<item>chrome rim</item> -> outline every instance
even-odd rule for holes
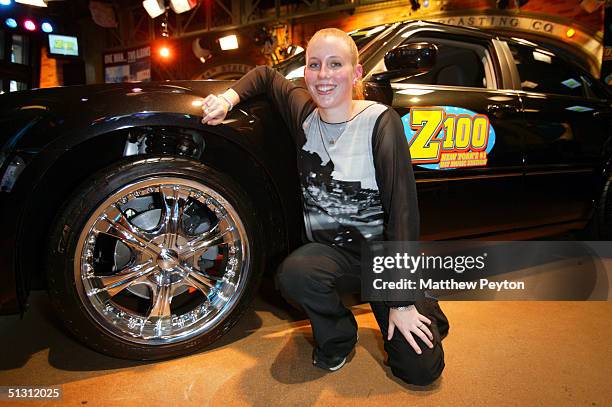
[[[153,177],[129,184],[112,195],[94,210],[79,237],[74,263],[75,278],[78,293],[88,312],[99,325],[121,339],[142,344],[159,345],[183,341],[208,331],[220,323],[232,311],[243,292],[249,274],[249,242],[244,226],[232,205],[214,190],[196,181],[172,177]]]

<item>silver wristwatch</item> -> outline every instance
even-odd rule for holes
[[[409,310],[411,306],[398,306],[396,307],[390,307],[390,308],[400,311],[404,311]]]

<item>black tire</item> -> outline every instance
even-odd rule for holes
[[[601,196],[596,215],[597,230],[600,240],[612,240],[612,173],[606,181]]]
[[[143,360],[163,359],[191,353],[216,341],[234,325],[245,311],[257,289],[265,262],[261,226],[251,200],[231,178],[200,163],[176,157],[154,158],[126,161],[102,170],[76,190],[57,218],[51,233],[47,273],[49,293],[54,306],[67,327],[81,342],[102,353],[121,358]]]

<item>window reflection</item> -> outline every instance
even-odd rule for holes
[[[28,38],[22,35],[14,34],[12,35],[11,52],[10,61],[14,63],[23,64],[29,64],[28,56],[29,52],[28,45]]]
[[[9,91],[12,92],[24,90],[27,90],[27,84],[23,82],[20,82],[12,80],[9,83]]]

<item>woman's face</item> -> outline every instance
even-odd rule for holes
[[[362,76],[362,65],[353,66],[351,62],[351,55],[349,46],[342,41],[330,36],[318,37],[309,43],[306,53],[307,59],[304,74],[305,81],[308,89],[318,107],[324,109],[342,107],[346,108],[352,102],[352,91],[355,81]]]

